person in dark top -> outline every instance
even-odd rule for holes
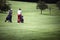
[[[7,21],[12,22],[12,10],[11,8],[8,12],[8,16],[6,18],[5,23]]]

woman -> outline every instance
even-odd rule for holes
[[[18,14],[18,18],[17,22],[20,23],[20,18],[22,14],[22,12],[20,8],[19,7]]]

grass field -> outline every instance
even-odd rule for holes
[[[38,10],[36,9],[36,3],[30,3],[30,2],[15,2],[15,1],[10,1],[13,10],[13,19],[12,20],[13,22],[12,23],[7,22],[6,23],[4,22],[5,18],[6,18],[7,14],[2,14],[2,13],[0,13],[0,40],[59,40],[60,39],[60,16],[55,16],[55,15],[53,15],[56,12],[58,11],[56,9],[54,13],[52,12],[52,15],[49,15],[49,12],[48,9],[47,9],[43,11],[43,15],[40,14],[40,10]],[[21,8],[22,9],[22,13],[24,17],[24,23],[17,23],[17,10],[18,10],[18,8]],[[53,7],[53,6],[56,7],[53,3],[51,7]],[[49,5],[49,6],[51,6]],[[53,10],[54,11],[54,10]],[[59,12],[58,13],[59,13]]]

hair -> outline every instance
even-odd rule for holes
[[[21,10],[21,8],[18,9]]]

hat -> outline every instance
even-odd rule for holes
[[[12,10],[11,8],[10,10]]]

